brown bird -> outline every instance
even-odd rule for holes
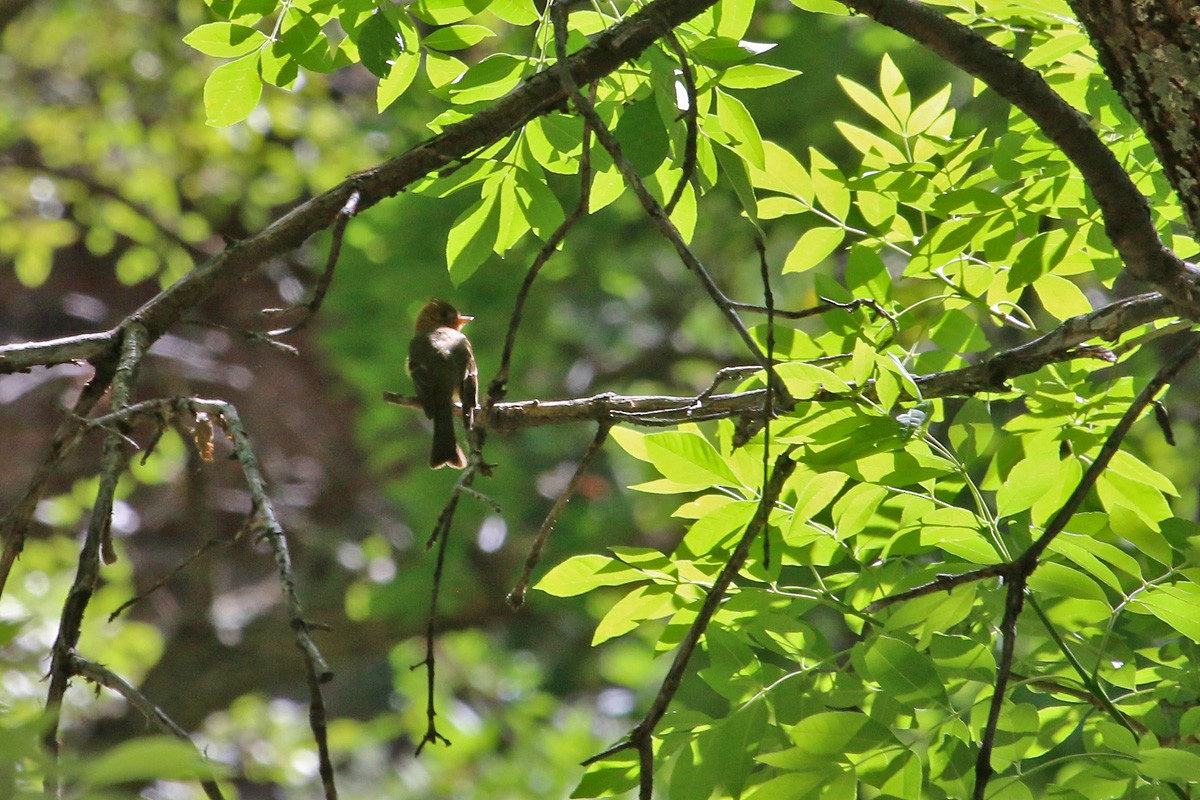
[[[472,429],[477,392],[477,368],[470,342],[460,329],[474,317],[462,315],[448,302],[433,298],[421,311],[417,317],[414,336],[409,345],[408,368],[425,415],[433,421],[434,432],[429,466],[435,469],[447,466],[462,469],[467,463],[457,443],[454,427],[454,400],[461,400],[464,427],[468,432]]]

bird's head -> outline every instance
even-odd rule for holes
[[[442,327],[447,327],[459,330],[462,326],[471,321],[473,317],[460,314],[454,306],[443,300],[435,298],[427,303],[418,315],[415,328],[417,332],[426,332]]]

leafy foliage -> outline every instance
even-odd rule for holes
[[[816,32],[868,32],[827,0],[794,0],[786,13],[749,0],[723,0],[677,29],[678,49],[660,42],[594,85],[594,106],[660,205],[682,187],[669,219],[741,300],[760,295],[753,236],[762,235],[779,308],[825,305],[803,321],[752,330],[795,403],[744,444],[730,419],[644,433],[630,425],[613,429],[615,478],[640,494],[580,520],[561,547],[572,554],[544,573],[536,587],[591,630],[577,638],[599,651],[596,670],[567,681],[521,650],[496,655],[498,635],[447,634],[436,691],[457,745],[414,783],[379,768],[392,743],[420,728],[425,710],[417,701],[376,713],[371,720],[335,719],[331,745],[362,796],[500,796],[521,789],[576,798],[629,794],[638,783],[638,762],[631,750],[593,762],[581,775],[571,765],[622,736],[637,705],[647,703],[743,534],[753,524],[764,492],[764,465],[786,449],[796,463],[757,543],[706,628],[679,693],[654,734],[656,785],[666,798],[966,798],[986,726],[1006,592],[992,580],[924,595],[881,610],[873,602],[937,579],[1012,560],[1040,536],[1084,475],[1153,368],[1156,342],[1180,326],[1164,318],[1076,351],[1004,385],[926,396],[926,379],[991,358],[1089,312],[1115,296],[1120,264],[1097,205],[1068,160],[1029,120],[996,115],[982,86],[909,64],[880,46],[870,75],[840,69],[835,45],[826,44],[824,67],[839,100],[805,107],[800,83],[813,71],[787,53]],[[54,126],[55,109],[33,107],[1,133],[38,153],[18,165],[34,182],[0,184],[6,207],[25,209],[22,224],[0,221],[0,247],[24,286],[48,280],[55,254],[80,241],[125,283],[171,280],[192,265],[193,251],[235,217],[235,230],[263,225],[278,206],[362,166],[347,136],[381,156],[390,143],[370,122],[352,129],[331,102],[334,80],[368,82],[374,112],[421,137],[469,117],[554,63],[550,13],[527,0],[209,0],[205,18],[188,13],[187,46],[221,60],[201,86],[193,63],[177,78],[196,115],[172,124],[170,109],[148,109],[133,127],[178,124],[195,148],[172,152],[163,168],[153,150],[122,149],[118,123]],[[1195,501],[1195,466],[1165,456],[1159,431],[1143,421],[1032,574],[992,757],[992,798],[1177,797],[1181,785],[1200,781],[1196,525],[1182,510]],[[543,114],[416,185],[391,218],[379,215],[353,222],[330,311],[341,324],[322,335],[346,389],[366,407],[357,419],[372,470],[378,474],[413,460],[388,415],[368,406],[393,385],[404,342],[378,335],[443,257],[450,283],[483,302],[512,295],[522,266],[564,221],[581,188],[583,118],[567,107]],[[557,375],[668,315],[647,295],[681,317],[656,339],[695,346],[665,367],[656,356],[638,378],[658,391],[662,383],[704,386],[742,345],[661,263],[667,246],[650,238],[613,157],[592,144],[588,215],[543,277],[571,304],[556,324],[553,308],[536,307],[527,386],[553,389]],[[1148,143],[1124,111],[1065,2],[933,3],[1040,71],[1091,122],[1147,195],[1167,246],[1191,257],[1197,249]],[[70,540],[32,543],[22,557],[23,588],[6,594],[0,646],[23,666],[5,683],[16,714],[0,728],[0,791],[25,792],[48,767],[36,745],[35,628],[52,620],[67,586]],[[297,786],[312,781],[302,709],[255,695],[242,698],[203,726],[223,778]],[[339,555],[368,565],[345,591],[346,616],[363,623],[412,618],[426,587],[394,579],[393,544],[378,530]],[[212,764],[167,739],[122,743],[71,776],[88,792],[125,783],[207,777]],[[86,628],[83,645],[131,681],[160,656],[156,629],[134,621]],[[573,9],[569,48],[576,51],[633,10],[617,4]],[[96,487],[89,481],[42,503],[41,522],[67,531],[78,524]],[[185,444],[170,433],[121,497],[182,470]],[[422,525],[437,512],[433,478],[407,476],[389,489]],[[420,697],[411,640],[390,648],[389,698]],[[501,470],[493,487],[521,504],[510,519],[535,517],[523,470]],[[592,324],[586,294],[624,305],[615,325]],[[456,541],[447,584],[470,585],[469,557],[478,554]],[[562,449],[552,433],[507,447],[501,465],[527,463],[512,450]],[[131,593],[130,575],[108,571],[100,605]],[[475,339],[485,369],[497,357],[478,344],[501,341],[500,325]],[[314,148],[323,156],[311,175],[295,167]],[[376,268],[400,256],[422,263],[386,272]],[[452,597],[443,611],[470,611],[471,597]],[[737,387],[742,392],[766,386],[761,372]],[[277,758],[240,743],[270,741]],[[80,150],[97,173],[79,174]],[[201,157],[222,156],[219,167],[201,168]]]

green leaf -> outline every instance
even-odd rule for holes
[[[715,68],[725,68],[744,62],[773,48],[775,46],[724,37],[706,38],[690,50],[690,54],[698,63]]]
[[[520,81],[527,63],[526,59],[500,53],[490,56],[471,66],[461,78],[449,87],[451,100],[457,104],[466,104],[497,99],[512,90]]]
[[[1200,586],[1189,583],[1178,583],[1161,586],[1153,586],[1134,597],[1130,604],[1131,609],[1147,611],[1194,642],[1200,643],[1200,617],[1195,613],[1200,604]]]
[[[593,647],[634,630],[647,620],[662,618],[670,615],[675,609],[674,597],[675,593],[672,587],[653,584],[649,584],[635,588],[617,602],[601,620],[598,624],[591,642]]]
[[[750,176],[755,187],[790,195],[810,206],[815,195],[811,178],[808,172],[792,154],[774,142],[766,141],[764,145],[764,170],[759,170],[750,166]]]
[[[655,466],[664,477],[683,483],[699,483],[710,485],[740,486],[741,483],[710,442],[700,434],[678,431],[649,434],[645,439],[645,449],[647,460]]]
[[[294,7],[285,12],[281,35],[278,41],[283,50],[290,55],[303,67],[318,72],[331,72],[334,65],[330,53],[328,40],[317,21],[311,15],[301,12]]]
[[[667,156],[669,151],[669,138],[656,104],[651,97],[625,107],[614,133],[626,157],[641,175],[648,175],[654,173]]]
[[[455,25],[436,30],[426,35],[423,40],[425,46],[432,49],[447,51],[461,50],[473,46],[486,38],[496,36],[495,32],[488,28],[480,25]]]
[[[358,30],[357,43],[362,65],[378,78],[387,78],[393,70],[393,63],[398,56],[406,51],[411,52],[413,48],[407,47],[401,32],[384,13],[380,12],[369,16]]]
[[[533,588],[553,596],[564,597],[580,595],[599,587],[621,585],[645,579],[643,574],[619,561],[599,555],[581,555],[570,558],[551,569]]]
[[[883,100],[865,87],[847,78],[839,76],[838,81],[842,88],[860,108],[891,132],[898,134],[902,132],[901,122]]]
[[[457,285],[466,280],[491,253],[499,230],[499,206],[496,195],[485,194],[455,220],[448,235],[446,248],[448,269],[453,282]]]
[[[213,126],[227,126],[243,120],[254,110],[261,95],[262,85],[258,72],[258,55],[253,53],[217,67],[206,81],[204,88],[204,101],[208,125]]]
[[[432,25],[443,25],[455,23],[479,13],[489,6],[488,0],[418,0],[411,7],[412,13],[421,20]]]
[[[731,89],[754,89],[767,87],[779,84],[801,74],[801,71],[765,64],[743,64],[730,67],[723,72],[719,79],[719,83],[724,87]]]
[[[263,80],[275,86],[282,88],[290,88],[298,76],[299,64],[292,55],[288,53],[278,40],[260,51],[260,74]]]
[[[790,0],[791,4],[799,9],[810,12],[841,16],[847,15],[851,13],[850,9],[843,3],[833,0]]]
[[[783,265],[783,273],[802,272],[811,269],[819,265],[835,251],[845,238],[845,231],[841,227],[813,227],[803,234],[789,253]]]
[[[1152,780],[1191,783],[1200,782],[1200,756],[1190,751],[1171,748],[1151,748],[1141,751],[1140,756],[1139,773]]]
[[[621,794],[639,786],[639,765],[637,753],[630,750],[625,750],[589,764],[577,787],[571,793],[570,798],[595,798]]]
[[[898,702],[924,706],[944,701],[945,689],[930,659],[905,641],[885,636],[881,636],[863,648],[856,648],[854,654],[856,662],[864,677],[877,682],[887,695]]]
[[[817,199],[826,210],[838,220],[844,221],[848,215],[851,205],[851,194],[844,176],[835,164],[814,148],[810,148],[810,157],[813,185]]]
[[[530,25],[539,19],[539,14],[532,0],[493,0],[487,7],[489,11],[501,19],[515,26],[522,27]]]
[[[418,71],[420,62],[420,54],[414,50],[410,52],[405,52],[397,56],[391,65],[389,73],[378,83],[376,100],[377,110],[381,112],[388,107],[410,87]]]
[[[136,781],[142,782],[155,779],[176,780],[208,779],[218,776],[222,770],[202,756],[193,744],[168,736],[141,737],[119,744],[88,763],[80,778],[83,786],[93,789]]]
[[[812,715],[787,730],[788,736],[795,746],[806,754],[830,757],[840,760],[845,756],[866,753],[877,748],[896,745],[895,737],[888,728],[863,713],[844,711],[831,711]],[[788,759],[777,756],[767,763],[784,769],[789,766]]]
[[[730,139],[730,147],[750,164],[761,169],[765,167],[764,148],[762,138],[752,117],[742,102],[733,96],[718,90],[716,94],[716,104],[717,118],[723,131]]]
[[[1107,598],[1102,588],[1093,580],[1079,571],[1055,562],[1043,562],[1029,578],[1028,584],[1031,589],[1048,594],[1104,602]]]
[[[182,41],[203,54],[223,58],[234,58],[250,53],[267,44],[268,38],[258,30],[242,25],[225,22],[216,22],[202,25],[190,32]]]

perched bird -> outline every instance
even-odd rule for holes
[[[472,430],[477,392],[477,368],[470,342],[460,329],[474,317],[461,315],[449,302],[433,298],[421,311],[417,317],[414,336],[409,345],[408,368],[425,415],[433,421],[433,439],[429,465],[435,469],[447,466],[462,469],[467,463],[457,443],[454,427],[454,400],[461,400],[464,427],[468,431]]]

